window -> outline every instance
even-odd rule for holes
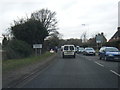
[[[64,46],[64,50],[68,50],[68,46]]]
[[[119,51],[117,48],[106,48],[106,51],[110,52]]]
[[[74,50],[74,47],[72,46],[70,46],[70,50]]]

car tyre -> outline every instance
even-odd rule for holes
[[[65,58],[64,54],[63,57],[64,58]]]
[[[75,58],[75,55],[72,57]]]
[[[62,57],[65,58],[65,55],[63,53]]]
[[[103,57],[99,57],[99,60],[103,59],[101,58]]]

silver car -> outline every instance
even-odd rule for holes
[[[95,50],[92,48],[88,48],[90,47],[86,48],[85,49],[85,50],[83,54],[86,55],[94,55],[95,57]]]
[[[86,50],[82,47],[79,48],[79,53],[82,53]]]

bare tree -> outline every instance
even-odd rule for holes
[[[31,18],[39,21],[43,24],[46,29],[47,29],[48,33],[56,31],[57,27],[56,28],[57,23],[56,16],[55,18],[56,12],[53,12],[47,9],[42,9],[38,11],[31,14]]]

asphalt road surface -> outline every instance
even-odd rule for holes
[[[62,58],[60,53],[58,53],[58,55],[56,59],[47,67],[45,68],[41,71],[33,78],[23,83],[22,88],[119,88],[120,82],[120,76],[118,68],[120,62],[109,61],[99,60],[97,56],[85,56],[80,54],[76,55],[76,58],[66,58],[64,59]]]

